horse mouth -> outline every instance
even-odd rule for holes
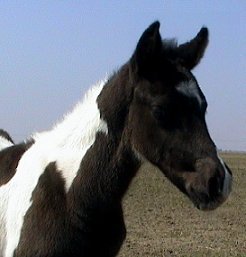
[[[196,192],[193,190],[191,190],[188,194],[189,197],[196,207],[200,210],[207,211],[214,210],[226,201],[231,191],[232,183],[232,176],[230,175],[229,179],[225,181],[224,181],[222,189],[215,192],[212,193],[214,194],[209,194],[201,192]]]
[[[192,201],[196,207],[198,209],[204,211],[211,211],[216,209],[217,208],[226,201],[227,198],[225,198],[221,196],[216,199],[212,199],[200,201],[200,199],[192,199]]]
[[[220,159],[221,165],[217,169],[215,175],[209,178],[205,184],[201,183],[194,183],[188,186],[187,190],[187,194],[196,207],[200,210],[208,211],[215,209],[225,202],[229,196],[231,192],[232,186],[232,174],[228,166]],[[197,181],[203,181],[202,179]]]

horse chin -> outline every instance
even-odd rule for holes
[[[199,199],[195,198],[191,198],[191,199],[193,203],[197,208],[198,209],[202,211],[211,211],[216,209],[226,201],[227,197],[223,197],[222,195],[215,199],[211,199],[207,201],[202,201]]]
[[[232,177],[230,173],[226,172],[222,190],[221,190],[214,195],[213,195],[209,197],[208,196],[204,198],[200,197],[197,197],[197,195],[195,195],[195,200],[193,197],[193,201],[195,205],[196,205],[198,209],[206,211],[213,210],[220,206],[221,205],[226,201],[229,196],[231,192],[232,184]]]

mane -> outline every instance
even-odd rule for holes
[[[177,39],[173,38],[169,38],[171,39],[166,39],[162,40],[163,46],[163,48],[169,50],[167,49],[172,49],[172,50],[176,48],[178,45]]]
[[[63,147],[80,148],[84,146],[89,145],[94,138],[95,134],[95,131],[103,131],[107,133],[107,124],[100,119],[100,113],[98,109],[96,100],[106,82],[107,82],[107,77],[100,81],[90,88],[85,95],[82,101],[77,104],[71,112],[64,115],[63,119],[59,122],[49,131],[38,133],[36,133],[33,137],[36,143],[43,140],[47,141],[58,147]]]
[[[176,50],[178,46],[178,43],[176,39],[174,38],[170,38],[172,39],[164,39],[162,42],[162,47],[163,55],[168,59],[172,60],[176,60],[177,58],[177,54]]]

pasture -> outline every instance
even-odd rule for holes
[[[139,256],[144,257],[201,257],[205,256],[210,257],[225,257],[246,256],[246,154],[223,153],[221,155],[232,170],[233,174],[233,191],[228,200],[220,207],[214,211],[210,212],[203,212],[196,209],[192,204],[189,199],[182,194],[158,171],[154,170],[147,166],[142,169],[134,180],[124,200],[124,208],[127,230],[128,231],[126,240],[118,256],[121,257],[135,257]]]

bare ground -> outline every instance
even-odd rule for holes
[[[189,200],[189,199],[182,194],[158,171],[146,166],[142,169],[134,180],[126,197],[124,202],[125,218],[128,232],[126,240],[118,256],[121,257],[160,257],[204,257],[202,256],[213,257],[218,256],[225,257],[246,256],[246,155],[240,154],[222,154],[223,157],[232,170],[234,178],[233,191],[229,199],[221,207],[214,211],[210,212],[203,212],[196,209]]]

